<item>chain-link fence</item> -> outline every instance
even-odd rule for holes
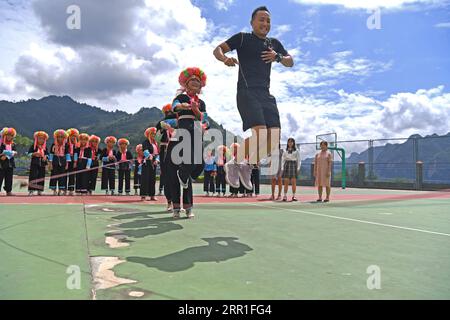
[[[359,187],[376,187],[414,189],[427,189],[450,188],[450,134],[443,136],[434,135],[425,137],[418,136],[412,136],[408,138],[402,138],[338,141],[337,146],[346,150],[346,178],[348,186]],[[314,156],[317,152],[316,147],[316,142],[297,143],[302,160],[299,178],[299,185],[312,185],[314,180],[312,175],[313,169]],[[342,185],[342,161],[335,150],[330,150],[333,155],[332,184],[336,186]],[[284,150],[286,145],[281,145]]]
[[[346,173],[347,187],[373,187],[411,189],[435,189],[450,188],[450,134],[443,136],[433,135],[428,137],[414,136],[407,138],[338,141],[337,146],[346,150]],[[314,158],[317,151],[315,142],[297,144],[302,160],[298,181],[299,185],[314,185],[314,180],[312,175]],[[332,184],[339,187],[342,182],[342,162],[336,151],[331,150],[333,157]],[[16,167],[15,174],[27,176],[29,167],[29,158],[25,156],[16,157]],[[261,176],[262,182],[269,182],[270,177]],[[286,145],[281,145],[284,150]]]

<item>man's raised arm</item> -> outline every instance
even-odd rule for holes
[[[222,62],[226,65],[232,67],[239,64],[238,60],[235,58],[231,57],[227,57],[225,54],[231,51],[230,48],[226,42],[224,42],[218,46],[214,49],[213,53],[217,60],[218,60]]]

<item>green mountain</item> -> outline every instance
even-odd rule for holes
[[[132,146],[140,143],[145,139],[144,132],[146,128],[156,125],[163,117],[160,109],[156,107],[146,108],[141,108],[137,113],[131,114],[121,111],[108,112],[97,107],[78,102],[67,96],[49,96],[37,100],[33,99],[19,102],[0,101],[0,128],[7,126],[14,127],[23,136],[31,138],[34,132],[42,129],[51,135],[53,131],[59,128],[67,129],[73,127],[78,129],[83,132],[100,136],[103,140],[106,136],[113,135],[118,138],[125,137],[129,139]],[[213,119],[209,119],[212,128],[222,130],[225,135],[225,129],[216,123]]]

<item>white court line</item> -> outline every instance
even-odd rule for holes
[[[432,231],[421,229],[405,227],[375,222],[363,220],[356,219],[324,214],[313,212],[301,210],[291,209],[278,207],[268,206],[250,203],[247,203],[248,205],[266,208],[282,210],[307,214],[309,215],[320,216],[334,219],[343,220],[362,223],[367,224],[380,226],[392,228],[418,232],[430,234],[439,235],[450,237],[450,234]]]

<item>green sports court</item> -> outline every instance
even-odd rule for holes
[[[316,191],[309,187],[300,187],[299,203],[269,201],[270,186],[262,186],[262,195],[251,198],[227,199],[202,197],[200,185],[195,185],[195,219],[174,219],[166,210],[162,197],[156,202],[140,202],[138,197],[107,197],[99,194],[88,197],[28,197],[19,193],[16,197],[0,197],[0,249],[2,260],[0,267],[0,299],[225,299],[450,299],[450,221],[449,217],[450,197],[448,192],[404,191],[365,189],[333,189],[331,203],[315,203]],[[372,282],[376,269],[378,282]]]

